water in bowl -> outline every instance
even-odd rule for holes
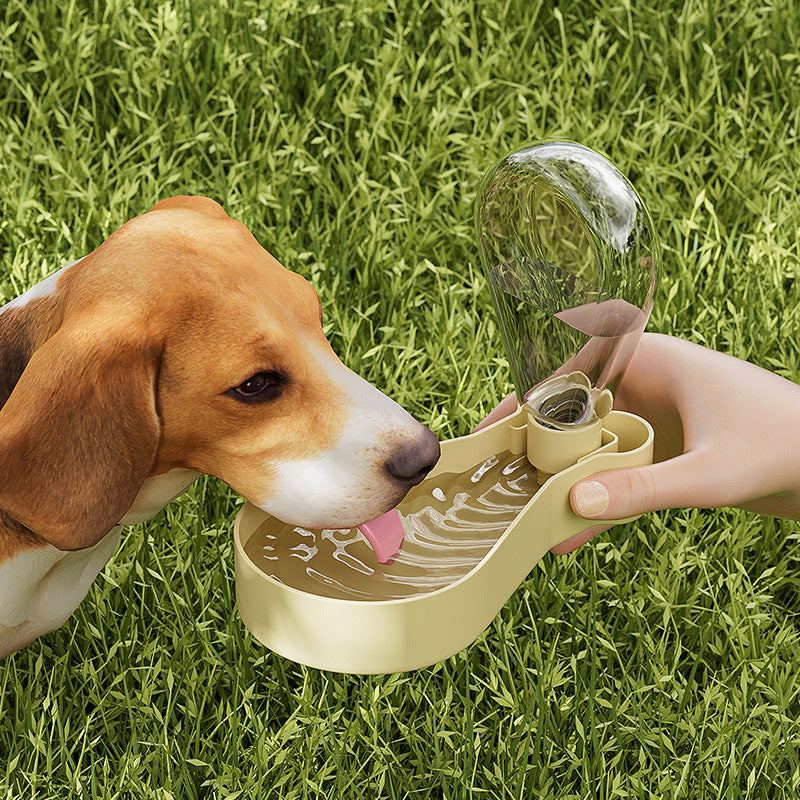
[[[258,568],[273,579],[302,591],[333,598],[366,601],[390,600],[428,593],[449,585],[468,574],[485,556],[538,490],[536,472],[525,456],[503,452],[463,473],[444,473],[415,487],[399,506],[405,532],[404,545],[392,564],[380,565],[360,532],[355,529],[313,531],[291,526],[271,518],[256,530],[245,545],[246,554]]]

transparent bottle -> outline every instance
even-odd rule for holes
[[[648,320],[660,269],[660,248],[649,213],[629,182],[604,156],[584,146],[567,142],[547,142],[520,149],[496,163],[485,175],[476,201],[475,220],[481,257],[492,291],[508,352],[518,399],[538,422],[548,429],[571,430],[593,424],[611,408],[612,399]]]

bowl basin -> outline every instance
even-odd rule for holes
[[[427,592],[423,587],[406,597],[387,597],[380,571],[355,573],[347,564],[331,559],[328,570],[341,568],[342,574],[329,575],[336,582],[358,583],[353,576],[364,575],[363,586],[356,585],[357,597],[335,596],[321,583],[317,592],[307,581],[298,587],[268,575],[253,557],[252,536],[270,536],[287,526],[249,503],[241,508],[234,525],[237,605],[242,619],[257,640],[284,657],[319,669],[360,674],[395,673],[429,666],[445,659],[471,644],[484,630],[537,563],[550,548],[592,525],[572,512],[568,494],[575,482],[603,470],[652,464],[653,430],[645,420],[624,412],[613,411],[604,419],[602,447],[546,480],[489,544],[484,555],[470,568],[450,582],[437,580],[437,560],[429,560],[427,568],[435,588]],[[521,407],[516,413],[476,433],[442,443],[442,455],[434,471],[397,507],[401,513],[442,476],[469,472],[502,451],[518,457],[526,452],[526,427],[524,411]],[[448,546],[441,545],[442,564],[448,559]]]

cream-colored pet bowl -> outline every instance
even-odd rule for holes
[[[428,574],[417,574],[413,595],[385,600],[394,588],[382,571],[390,573],[407,550],[413,560],[415,542],[408,537],[396,563],[382,568],[356,531],[339,537],[360,547],[360,564],[376,571],[370,573],[353,569],[347,560],[326,559],[324,580],[313,591],[314,577],[308,578],[309,561],[284,556],[284,583],[266,574],[271,562],[258,564],[261,542],[274,542],[279,532],[285,535],[285,525],[249,503],[242,508],[235,521],[236,589],[238,606],[243,621],[258,640],[282,656],[319,669],[363,674],[390,673],[426,667],[453,655],[473,642],[485,629],[534,566],[550,548],[589,527],[589,523],[572,512],[568,498],[571,486],[582,478],[604,470],[652,463],[653,433],[649,424],[635,415],[613,411],[603,420],[601,448],[546,480],[478,562],[462,576],[428,592],[423,587],[427,576],[437,585],[437,570],[444,571],[453,540],[439,542],[441,560],[430,559]],[[442,456],[434,471],[398,506],[400,513],[436,488],[439,477],[448,473],[467,473],[502,452],[523,457],[527,446],[526,412],[522,407],[514,415],[476,433],[442,443]],[[359,599],[329,596],[340,593],[337,582],[359,595]]]
[[[475,222],[481,258],[493,296],[520,405],[516,413],[476,433],[443,443],[441,458],[434,471],[399,504],[406,541],[392,564],[381,565],[358,531],[311,532],[285,525],[249,504],[242,509],[235,523],[237,598],[242,619],[258,640],[280,654],[313,667],[357,673],[388,673],[424,667],[453,655],[476,639],[548,549],[592,526],[570,510],[569,491],[578,480],[605,470],[652,463],[653,433],[648,423],[632,415],[609,409],[649,316],[658,280],[660,249],[649,215],[632,186],[605,157],[581,145],[552,141],[518,150],[487,171],[476,201]]]

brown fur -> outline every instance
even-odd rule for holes
[[[325,375],[310,374],[299,340],[331,352],[319,322],[319,299],[305,280],[282,267],[243,227],[207,198],[172,198],[123,226],[95,251],[62,275],[54,294],[0,314],[0,516],[0,563],[23,544],[46,541],[62,549],[86,548],[98,541],[125,515],[145,477],[179,467],[216,475],[247,496],[256,477],[263,492],[265,464],[278,455],[302,458],[330,446],[342,424],[336,389]],[[282,368],[295,377],[286,393],[264,412],[231,401],[223,394],[260,370]]]
[[[0,315],[0,410],[4,405],[22,374],[32,354],[42,341],[45,341],[57,325],[55,317],[56,303],[52,297],[44,297],[20,307],[10,309]]]
[[[19,552],[33,548],[46,546],[47,543],[35,536],[31,531],[0,510],[0,564]]]
[[[0,315],[0,411],[2,409],[18,382],[33,353],[40,343],[45,340],[56,325],[56,303],[52,297],[44,297],[17,308],[9,309]],[[18,552],[35,547],[41,547],[47,544],[24,525],[0,509],[0,563],[10,558]]]

